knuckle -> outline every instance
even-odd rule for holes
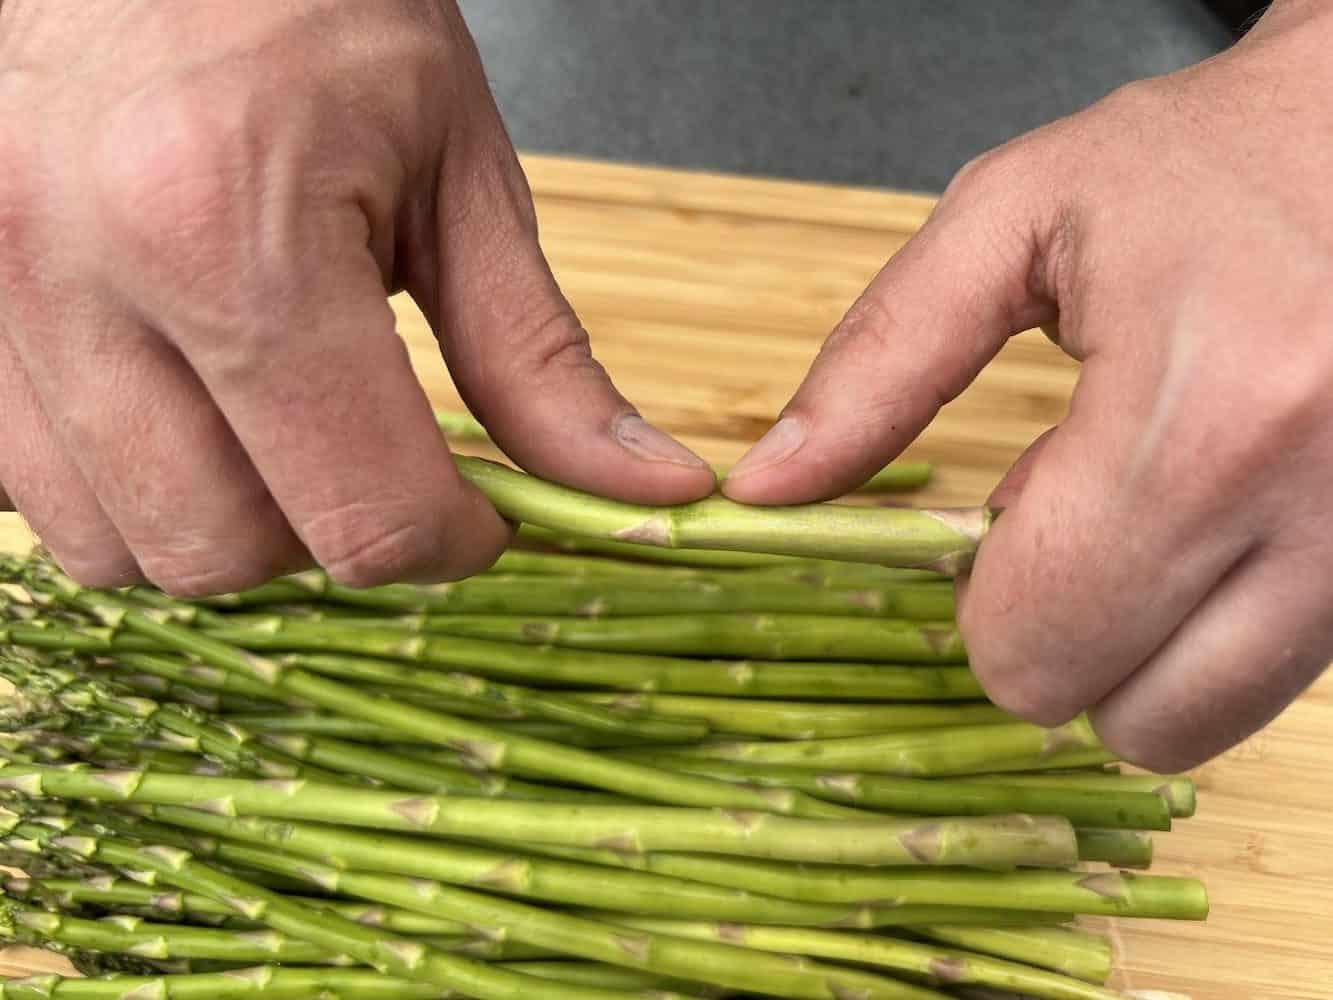
[[[429,516],[400,504],[396,511],[372,504],[356,504],[322,515],[304,528],[306,544],[332,578],[343,585],[360,588],[417,578],[442,562],[442,546],[439,531]]]

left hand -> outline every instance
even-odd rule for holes
[[[740,502],[789,503],[832,497],[850,489],[903,449],[1017,331],[1043,324],[1062,348],[1084,363],[1068,418],[1021,457],[992,499],[1004,508],[960,591],[960,620],[975,671],[996,703],[1035,722],[1054,726],[1087,709],[1104,742],[1130,760],[1163,771],[1185,768],[1218,753],[1264,725],[1321,672],[1333,654],[1333,118],[1332,7],[1307,0],[1285,0],[1236,48],[1195,68],[1127,87],[1086,111],[1024,137],[969,164],[949,188],[928,224],[885,268],[833,333],[775,429],[734,470],[723,491]]]

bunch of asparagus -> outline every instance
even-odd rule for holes
[[[1208,901],[1198,881],[1122,871],[1150,864],[1152,835],[1195,809],[1189,779],[1121,773],[1084,719],[1050,731],[1015,721],[985,701],[954,627],[951,584],[935,571],[732,551],[653,549],[588,528],[588,507],[558,508],[573,495],[560,490],[538,522],[491,572],[458,584],[348,589],[313,571],[224,597],[185,603],[148,588],[84,589],[39,556],[1,564],[0,674],[10,687],[0,699],[0,861],[20,872],[6,882],[0,935],[64,953],[88,978],[43,977],[0,984],[0,998],[471,997],[479,1000],[750,996],[839,1000],[968,996],[1106,1000],[1112,957],[1106,938],[1074,924],[1079,915],[1202,920]],[[896,563],[956,567],[971,549],[930,531],[898,535]]]

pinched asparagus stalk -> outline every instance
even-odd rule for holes
[[[337,953],[345,953],[382,973],[453,989],[478,1000],[527,1000],[533,995],[530,978],[479,962],[439,952],[413,940],[349,921],[328,911],[307,906],[194,860],[188,852],[159,845],[143,845],[95,833],[91,828],[64,833],[36,824],[24,824],[17,829],[18,841],[136,871],[151,872],[168,884],[225,902],[242,916],[259,920],[276,930]],[[630,1000],[635,994],[584,987],[570,988],[550,981],[542,985],[543,996],[561,1000]]]
[[[870,493],[898,492],[919,489],[928,483],[933,473],[933,468],[929,462],[903,460],[892,463],[873,476],[858,488],[857,492]],[[446,437],[458,440],[494,444],[483,425],[469,414],[455,411],[436,410],[435,415],[437,424]],[[729,465],[713,465],[715,474],[719,479],[724,478],[730,470]]]
[[[945,985],[980,984],[1011,990],[1045,1000],[1124,1000],[1120,993],[1081,980],[1010,961],[883,936],[804,928],[761,926],[730,923],[719,924],[655,918],[633,917],[618,915],[596,915],[601,919],[641,930],[696,940],[716,940],[762,951],[841,960],[921,976]]]
[[[876,735],[779,743],[767,742],[715,743],[680,749],[683,756],[766,764],[779,764],[819,770],[844,769],[919,777],[961,775],[990,771],[1010,760],[1059,761],[1068,753],[1092,752],[1113,760],[1112,754],[1104,750],[1085,717],[1061,727],[1048,729],[1024,723],[943,728]]]
[[[28,795],[94,801],[120,801],[184,806],[241,815],[296,819],[457,838],[612,849],[630,854],[664,851],[702,851],[759,858],[869,865],[1015,867],[1065,866],[1078,859],[1071,825],[1064,819],[1004,816],[914,820],[804,820],[767,813],[624,805],[583,805],[429,796],[406,797],[400,792],[296,781],[284,782],[126,771],[73,771],[34,765],[0,766],[0,785]]]
[[[932,919],[932,913],[914,907],[807,903],[701,884],[682,879],[631,870],[620,870],[477,846],[463,846],[418,838],[390,838],[354,830],[253,818],[220,817],[178,807],[152,807],[147,814],[157,820],[199,832],[281,850],[349,870],[404,875],[497,892],[507,896],[606,910],[717,920],[741,920],[753,923],[874,928]]]
[[[1053,970],[1090,983],[1105,983],[1111,974],[1113,958],[1112,950],[1107,939],[1098,935],[1062,928],[991,928],[935,925],[913,928],[913,933],[927,938],[970,950]]]
[[[461,474],[481,490],[503,516],[570,534],[670,548],[727,549],[768,554],[826,558],[932,570],[952,574],[967,568],[992,519],[988,509],[918,510],[895,508],[865,508],[828,504],[772,508],[748,507],[718,496],[676,507],[654,508],[603,499],[560,485],[544,482],[493,462],[459,455],[456,460]]]
[[[421,636],[384,645],[352,636],[356,655],[385,656],[443,667],[459,667],[488,676],[553,686],[598,687],[630,691],[751,697],[826,698],[841,700],[957,701],[984,698],[984,691],[969,669],[961,667],[909,667],[869,664],[714,661],[646,655],[613,654],[439,637],[427,647]],[[129,652],[159,652],[179,650],[181,640],[98,628],[38,627],[31,625],[0,626],[0,641],[31,648],[124,656]],[[250,634],[242,644],[265,649],[288,648],[280,638],[265,634]],[[270,686],[273,698],[285,701],[302,698],[287,686],[276,690]],[[235,668],[231,674],[244,680],[259,681],[258,677]],[[206,641],[209,637],[186,630],[189,638]]]
[[[321,625],[326,629],[356,628],[454,636],[484,640],[610,652],[787,660],[855,660],[864,662],[961,663],[967,660],[956,626],[947,621],[888,618],[858,618],[801,614],[738,614],[702,613],[688,615],[631,616],[597,619],[503,615],[444,615],[402,616],[390,619],[336,619]],[[248,627],[271,627],[266,619],[247,618],[238,624]],[[921,611],[939,612],[944,608],[918,606]]]
[[[979,775],[975,781],[1032,787],[1081,789],[1100,793],[1122,791],[1150,792],[1163,798],[1167,803],[1173,817],[1188,818],[1195,814],[1197,803],[1197,791],[1194,781],[1187,776],[1164,776],[1145,774],[1093,773],[1054,773],[1050,774]]]
[[[576,692],[571,697],[661,716],[698,719],[706,722],[714,731],[782,739],[820,739],[942,727],[991,724],[1012,721],[1012,717],[988,702],[945,704],[868,704],[748,699],[663,694]]]
[[[644,749],[616,751],[617,755],[713,778],[802,790],[815,796],[862,807],[891,812],[925,815],[983,815],[1012,812],[1063,816],[1076,824],[1093,827],[1162,830],[1171,829],[1171,814],[1164,800],[1153,793],[980,784],[965,780],[919,779],[858,772],[817,771],[801,767],[715,760]]]

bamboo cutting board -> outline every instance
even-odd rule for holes
[[[644,413],[714,461],[732,461],[767,428],[801,376],[828,330],[880,266],[924,220],[933,202],[918,196],[531,157],[525,161],[537,201],[543,240],[558,277],[591,333],[596,352],[618,384]],[[1159,870],[1205,878],[1213,897],[1213,917],[1204,925],[1128,922],[1112,928],[1119,946],[1122,988],[1170,990],[1201,1000],[1333,1000],[1333,774],[1333,677],[1327,677],[1263,734],[1197,772],[1202,791],[1200,815],[1159,838]],[[1036,333],[1017,337],[965,395],[946,409],[908,455],[937,462],[940,474],[921,502],[979,503],[1025,445],[1062,418],[1076,373],[1073,365]],[[419,372],[438,405],[459,406],[429,333],[416,310],[401,300],[396,305]],[[0,975],[53,967],[44,956],[10,952]],[[22,544],[22,529],[12,520],[0,526],[0,543]]]

